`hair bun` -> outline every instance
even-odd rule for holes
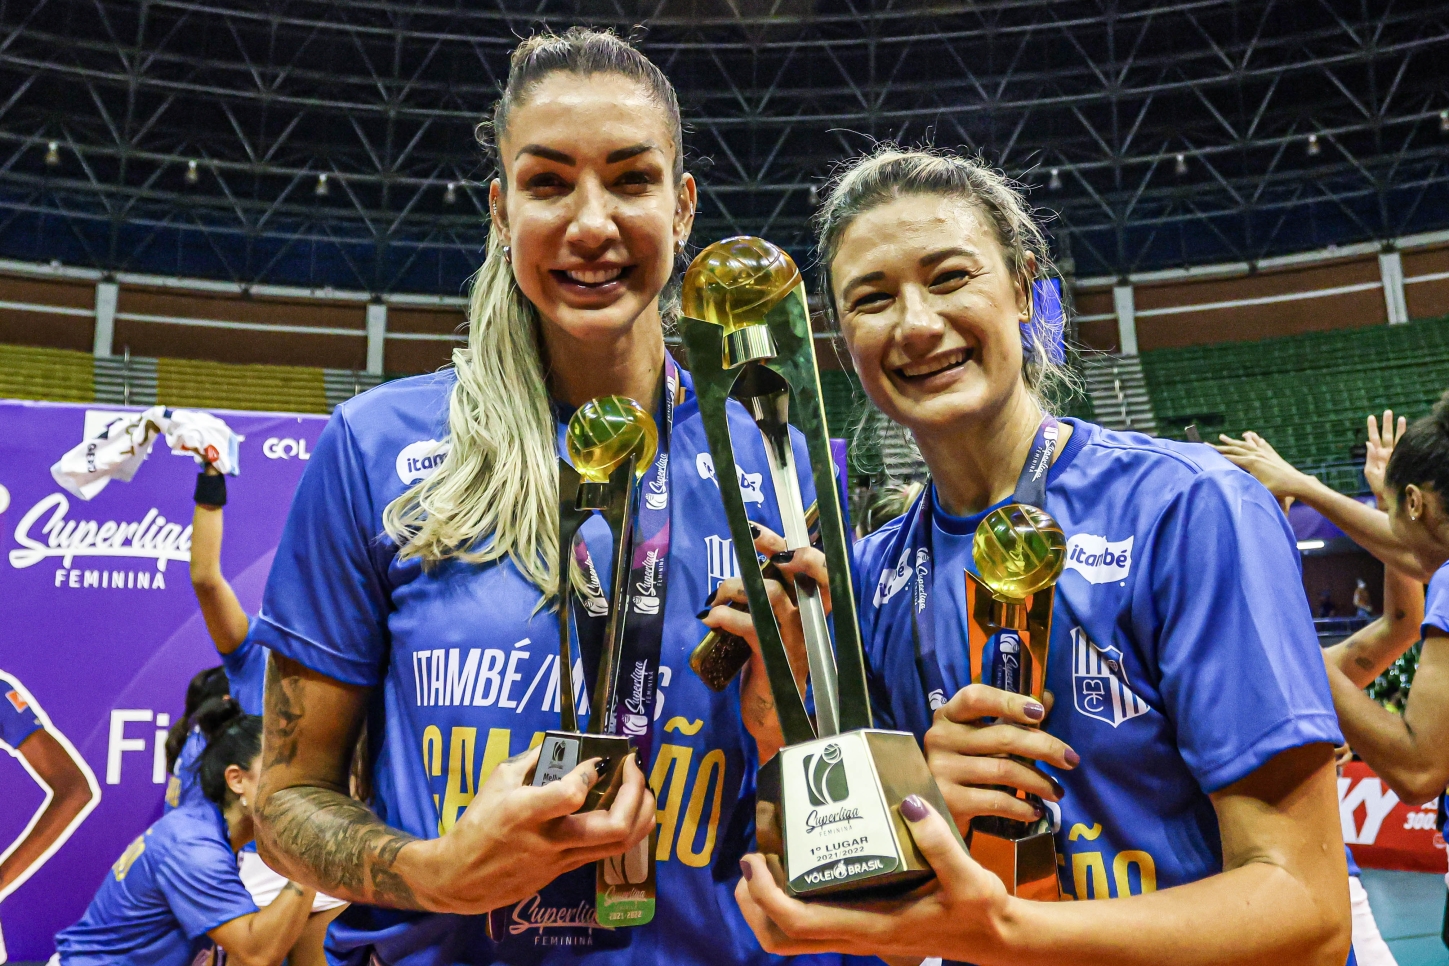
[[[1449,437],[1449,390],[1445,391],[1434,405],[1431,411],[1431,416],[1440,432]]]
[[[207,739],[211,741],[236,719],[243,717],[244,713],[237,702],[230,695],[208,698],[191,717],[192,725],[200,728]]]

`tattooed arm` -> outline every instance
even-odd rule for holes
[[[538,753],[535,749],[498,766],[455,825],[440,839],[420,839],[387,825],[368,808],[347,796],[350,757],[365,715],[367,688],[344,684],[274,653],[268,663],[262,778],[258,793],[258,849],[268,865],[287,876],[349,901],[406,909],[476,914],[525,898],[565,872],[605,857],[621,855],[649,834],[654,824],[654,801],[634,760],[625,763],[625,782],[610,810],[574,814],[597,779],[594,759],[582,764],[563,779],[538,789],[523,785]]]

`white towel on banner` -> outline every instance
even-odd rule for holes
[[[62,488],[84,500],[92,499],[113,479],[129,482],[147,457],[156,438],[163,435],[173,454],[193,456],[199,464],[209,463],[225,475],[239,475],[239,443],[244,437],[237,435],[221,419],[204,412],[166,408],[158,405],[139,413],[120,413],[97,437],[85,441],[68,451],[51,469],[52,476]]]

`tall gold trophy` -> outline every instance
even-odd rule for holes
[[[986,515],[973,537],[973,559],[981,576],[965,571],[968,612],[971,616],[968,644],[970,679],[1041,700],[1044,694],[1055,584],[1064,569],[1066,543],[1061,528],[1044,510],[1026,503],[1011,503]],[[1061,898],[1053,833],[1049,816],[1031,824],[995,816],[980,816],[971,822],[970,852],[977,861],[1001,878],[1010,893],[1028,899],[1051,902]],[[995,638],[994,658],[988,662],[989,643]]]
[[[633,554],[633,523],[637,508],[638,479],[654,461],[658,444],[656,422],[635,400],[620,395],[589,400],[575,412],[567,427],[566,446],[573,465],[559,458],[559,670],[561,729],[545,733],[531,784],[537,787],[562,778],[582,761],[597,757],[607,763],[607,771],[591,789],[580,812],[610,807],[621,785],[624,762],[636,753],[628,737],[612,733],[621,652],[627,629],[628,580]],[[612,586],[587,731],[579,731],[573,679],[572,598],[569,582],[578,530],[596,512],[603,514],[613,537]],[[655,904],[655,852],[652,834],[627,855],[597,863],[596,909],[600,926],[641,926],[653,919]]]
[[[934,877],[898,811],[901,800],[914,793],[927,800],[950,822],[950,814],[912,734],[873,729],[842,514],[827,436],[805,290],[796,266],[784,251],[757,237],[735,237],[718,242],[701,252],[686,272],[682,290],[683,338],[721,494],[786,747],[759,770],[757,832],[761,850],[779,856],[789,893],[805,898],[883,895],[911,889]],[[834,608],[835,646],[833,650],[819,587],[807,578],[796,578],[794,589],[801,617],[816,714],[813,723],[796,683],[767,594],[740,491],[726,410],[730,397],[746,406],[762,436],[788,548],[808,547],[810,539],[789,434],[791,416],[807,443]]]

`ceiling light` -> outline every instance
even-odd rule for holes
[[[817,185],[811,184],[808,189],[808,203],[812,208],[818,206],[819,202],[819,190]]]
[[[194,159],[188,161],[185,176],[186,183],[194,185],[198,183],[199,179],[198,163]]]
[[[1187,174],[1187,165],[1186,158],[1184,153],[1177,153],[1175,157],[1175,171],[1176,175],[1181,176]]]
[[[1056,191],[1062,189],[1062,178],[1061,180],[1059,169],[1054,167],[1050,169],[1050,176],[1048,186],[1049,190]]]
[[[448,182],[443,198],[444,203],[450,205],[457,202],[456,182]]]
[[[1321,152],[1321,148],[1317,134],[1309,134],[1307,140],[1307,146],[1306,151],[1309,156],[1318,156]]]
[[[1441,132],[1449,133],[1449,109],[1439,111],[1439,128]]]
[[[49,142],[44,161],[47,166],[54,167],[60,164],[59,146],[57,141],[53,140]]]
[[[318,177],[314,190],[314,194],[319,197],[328,195],[330,190],[328,175],[322,172]]]
[[[1297,549],[1301,551],[1316,550],[1323,549],[1326,545],[1326,541],[1319,539],[1309,539],[1305,540],[1300,540],[1296,542]]]

